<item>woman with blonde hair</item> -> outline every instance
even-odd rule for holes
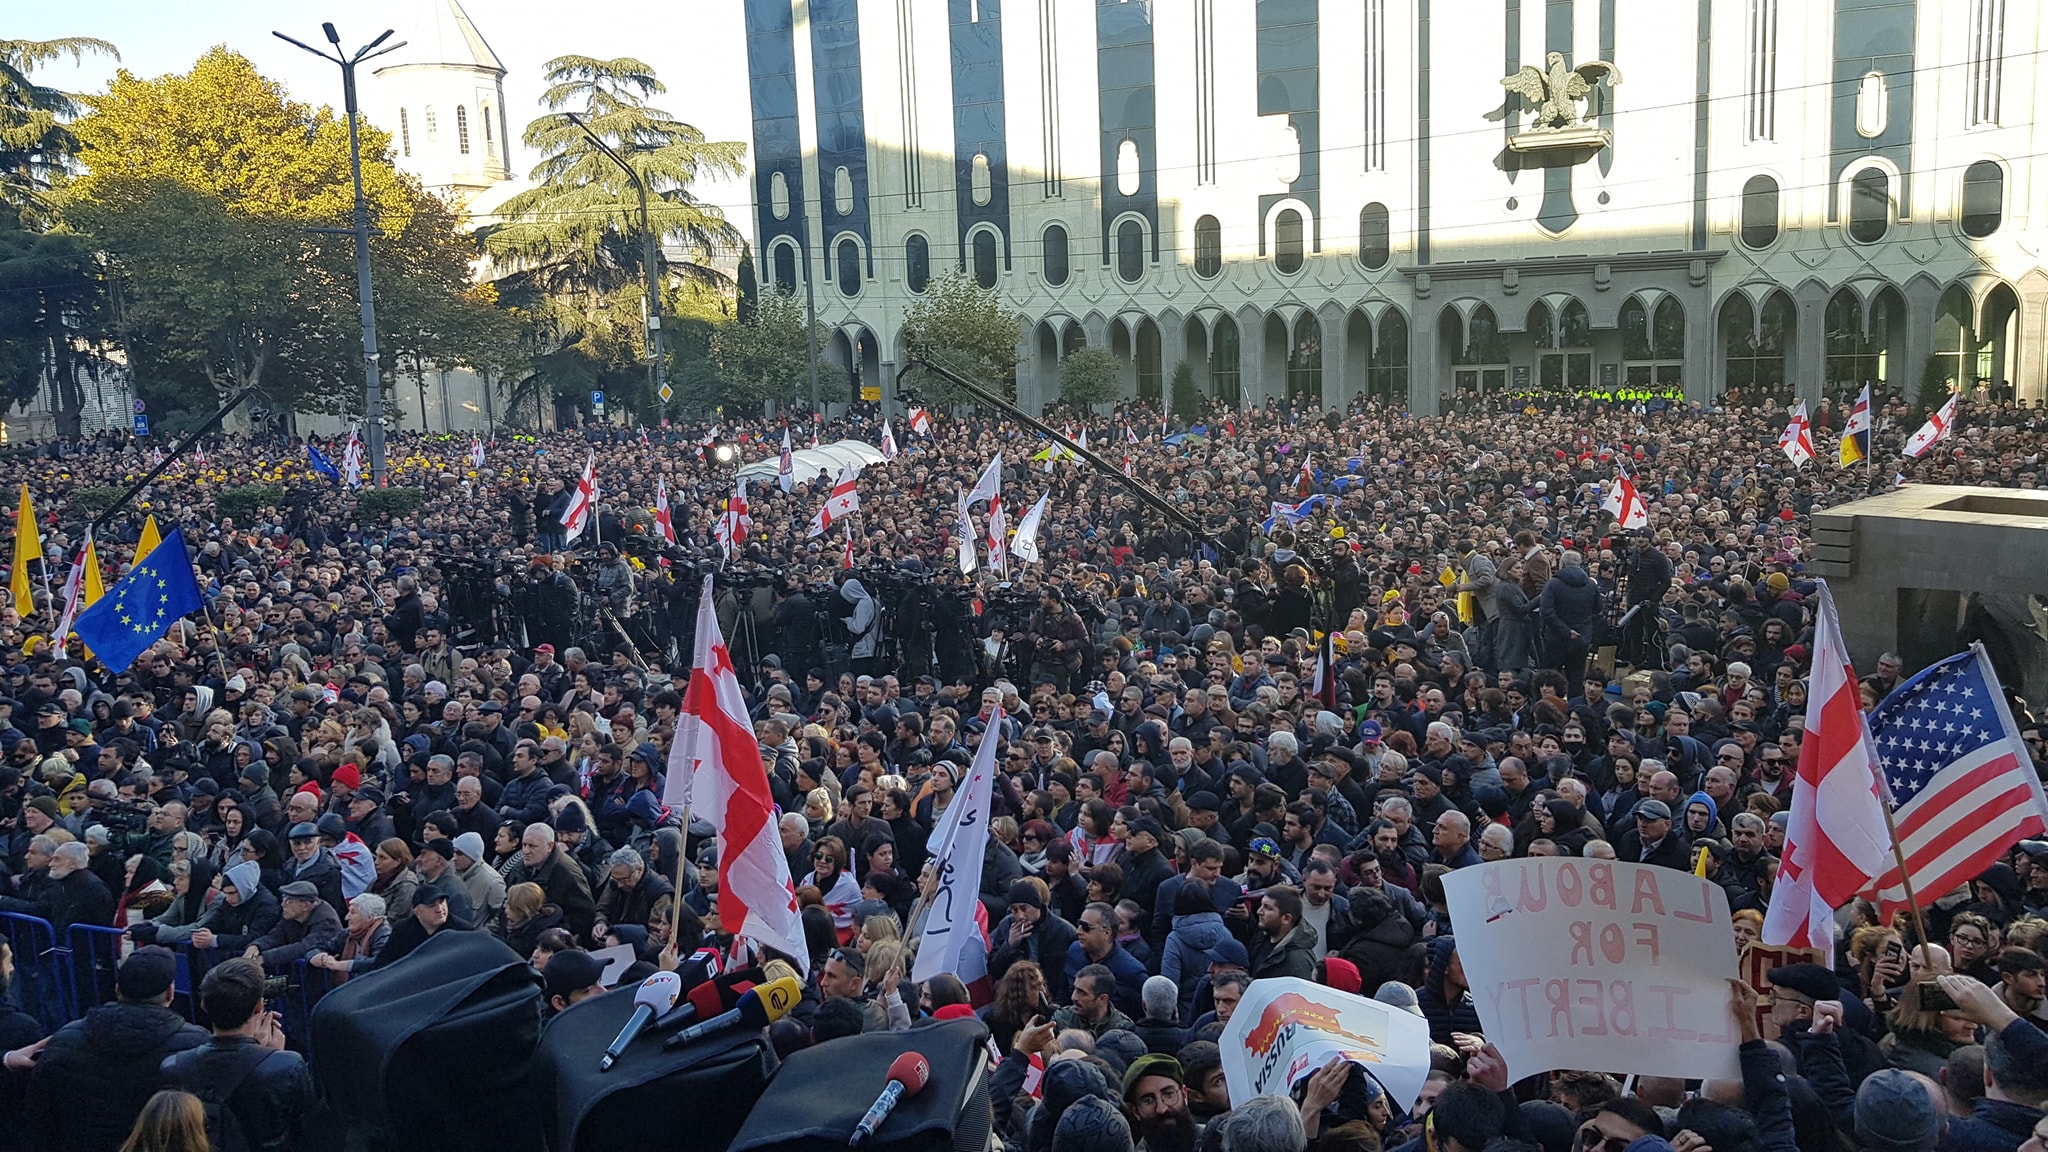
[[[198,1097],[182,1091],[164,1090],[156,1092],[146,1103],[119,1152],[212,1152],[207,1130],[204,1107]]]

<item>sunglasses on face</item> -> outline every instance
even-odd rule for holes
[[[1576,1145],[1580,1152],[1624,1152],[1630,1142],[1624,1138],[1604,1136],[1595,1125],[1589,1123],[1579,1130]]]

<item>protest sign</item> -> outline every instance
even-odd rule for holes
[[[1711,882],[1671,868],[1622,862],[1548,857],[1499,861],[1452,872],[1444,878],[1460,958],[1486,1037],[1497,1046],[1515,1079],[1550,1070],[1568,1069],[1690,1078],[1735,1078],[1740,1072],[1728,981],[1737,975],[1737,956],[1725,894]]]
[[[1233,1108],[1260,1094],[1282,1093],[1338,1055],[1361,1066],[1382,1086],[1399,1111],[1410,1109],[1421,1091],[1430,1067],[1430,1038],[1425,1020],[1410,1012],[1298,978],[1273,976],[1250,983],[1218,1041]]]
[[[1775,987],[1768,979],[1769,971],[1801,963],[1828,964],[1826,954],[1823,950],[1765,945],[1759,941],[1752,943],[1742,950],[1739,961],[1741,978],[1758,994],[1757,1021],[1760,1033],[1768,1039],[1776,1037],[1776,1029],[1769,1024]]]

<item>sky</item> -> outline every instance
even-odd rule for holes
[[[340,70],[270,35],[275,30],[323,47],[322,21],[335,21],[345,46],[353,49],[392,27],[402,40],[435,0],[163,0],[94,0],[83,6],[23,3],[10,6],[4,36],[37,40],[83,35],[113,42],[122,60],[90,57],[79,67],[66,58],[37,70],[39,82],[75,92],[101,91],[119,67],[145,77],[183,71],[211,46],[222,43],[248,56],[264,74],[282,81],[295,99],[341,108]],[[633,56],[649,64],[670,90],[652,102],[675,117],[695,125],[712,140],[752,141],[741,6],[736,0],[683,0],[662,6],[634,0],[580,0],[568,5],[527,0],[463,0],[463,9],[508,70],[505,86],[510,121],[519,127],[538,114],[544,63],[557,54],[572,53],[607,58]],[[741,230],[751,232],[749,186],[742,180],[704,184],[696,190],[701,199],[720,206]],[[528,168],[538,157],[521,149],[516,163]]]

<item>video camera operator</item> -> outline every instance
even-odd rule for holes
[[[598,550],[599,561],[595,573],[596,592],[601,604],[622,620],[632,615],[635,587],[635,578],[632,567],[622,556],[616,544],[607,541],[600,544]]]
[[[786,667],[802,670],[819,666],[821,661],[818,614],[820,606],[811,596],[805,586],[800,572],[792,571],[784,576],[772,617],[772,623],[775,633],[775,650],[784,657]]]
[[[857,675],[877,675],[881,672],[879,656],[881,635],[881,619],[880,606],[861,581],[849,572],[843,570],[834,577],[843,609],[834,612],[841,617],[848,638],[850,669]]]
[[[1050,679],[1061,693],[1070,692],[1073,678],[1087,665],[1090,647],[1086,624],[1067,602],[1063,593],[1056,586],[1048,585],[1041,589],[1038,609],[1032,616],[1026,632],[1027,648],[1031,655],[1031,673],[1033,680]]]

